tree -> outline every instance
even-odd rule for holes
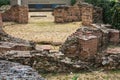
[[[10,0],[0,0],[0,6],[5,5],[6,5],[10,4]]]
[[[71,5],[74,5],[76,2],[76,0],[71,0]]]

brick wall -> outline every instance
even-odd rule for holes
[[[89,25],[93,23],[93,11],[94,7],[93,9],[94,6],[93,5],[89,5],[83,4],[82,7],[82,11],[81,9],[82,13],[82,24],[85,25]]]
[[[82,12],[81,10],[82,14],[82,24],[88,26],[89,26],[94,23],[102,23],[102,8],[94,6],[90,4],[85,3],[83,4],[82,5]]]
[[[0,27],[3,25],[1,13],[0,14]]]
[[[80,8],[77,6],[60,6],[56,8],[55,8],[53,13],[55,18],[55,22],[58,23],[71,22],[76,21],[80,21],[81,19],[81,15]]]
[[[28,7],[15,5],[13,6],[8,10],[3,13],[2,14],[3,21],[12,21],[20,23],[28,23]]]
[[[85,61],[91,59],[89,58],[95,57],[93,56],[97,53],[98,49],[98,38],[95,36],[91,35],[91,36],[85,36],[88,37],[89,39],[85,40],[87,39],[80,39],[79,42],[81,46],[81,49],[79,55],[77,56],[81,58],[80,59]],[[92,37],[90,38],[89,37]],[[92,45],[92,46],[91,47],[91,45]]]
[[[77,30],[76,31],[75,33],[71,34],[60,48],[60,51],[66,55],[64,56],[75,58],[79,58],[79,59],[84,61],[88,61],[94,58],[96,57],[94,56],[98,53],[102,53],[102,51],[106,50],[109,45],[119,45],[120,41],[120,31],[118,30],[106,28],[106,25],[101,24],[101,25],[96,24],[96,26],[94,23],[93,27],[85,27],[83,26]]]
[[[85,25],[89,26],[90,25],[94,23],[101,23],[102,21],[102,8],[93,6],[93,5],[85,3],[81,3],[77,4],[73,6],[60,6],[55,8],[53,13],[55,18],[55,22],[58,23],[70,22],[77,21],[81,21],[82,19],[82,24]]]

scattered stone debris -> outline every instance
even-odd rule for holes
[[[9,5],[4,5],[0,7],[0,11],[4,11],[3,12],[10,9],[12,7]]]
[[[11,62],[2,60],[0,60],[0,80],[46,80],[40,76],[35,70],[28,66],[22,65],[18,63]]]
[[[32,67],[37,70],[37,71],[41,73],[56,72],[79,72],[81,70],[89,70],[89,67],[87,67],[88,63],[83,62],[79,60],[73,60],[67,57],[64,57],[64,54],[60,52],[55,52],[51,51],[53,52],[39,51],[18,51],[14,50],[16,51],[9,51],[6,53],[1,55],[0,59],[8,60],[13,62],[17,62],[22,64],[31,66]]]

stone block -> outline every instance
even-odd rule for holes
[[[62,23],[76,21],[80,21],[81,19],[81,11],[79,6],[59,6],[55,8],[53,12],[53,14],[55,18],[55,22],[58,23]]]
[[[88,26],[89,26],[94,23],[101,23],[102,21],[102,8],[93,6],[93,5],[87,3],[83,3],[82,6],[81,10],[82,14],[82,24]]]
[[[111,29],[109,31],[110,43],[112,44],[116,44],[117,45],[120,41],[120,34],[119,30]]]
[[[81,60],[86,61],[95,57],[95,53],[96,55],[98,51],[98,40],[97,36],[91,35],[89,36],[83,36],[83,39],[80,39],[79,42],[81,47],[80,48],[80,53],[78,57],[80,57]]]
[[[0,27],[4,26],[3,25],[1,13],[0,14]]]
[[[13,6],[8,10],[3,13],[2,14],[3,21],[12,21],[20,23],[28,23],[28,7],[15,5]]]

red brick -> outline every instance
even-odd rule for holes
[[[14,21],[20,23],[28,23],[28,7],[15,5],[16,6],[13,6],[8,10],[3,13],[2,14],[3,21]]]
[[[98,38],[96,36],[90,35],[92,36],[86,36],[85,35],[86,39],[80,39],[79,42],[81,47],[80,50],[81,48],[79,56],[81,60],[85,60],[85,61],[93,57],[94,57],[98,50]]]
[[[0,14],[0,27],[3,25],[1,13]]]
[[[110,43],[114,44],[118,44],[120,42],[119,38],[120,40],[120,34],[119,30],[111,29],[109,30],[110,42]]]

